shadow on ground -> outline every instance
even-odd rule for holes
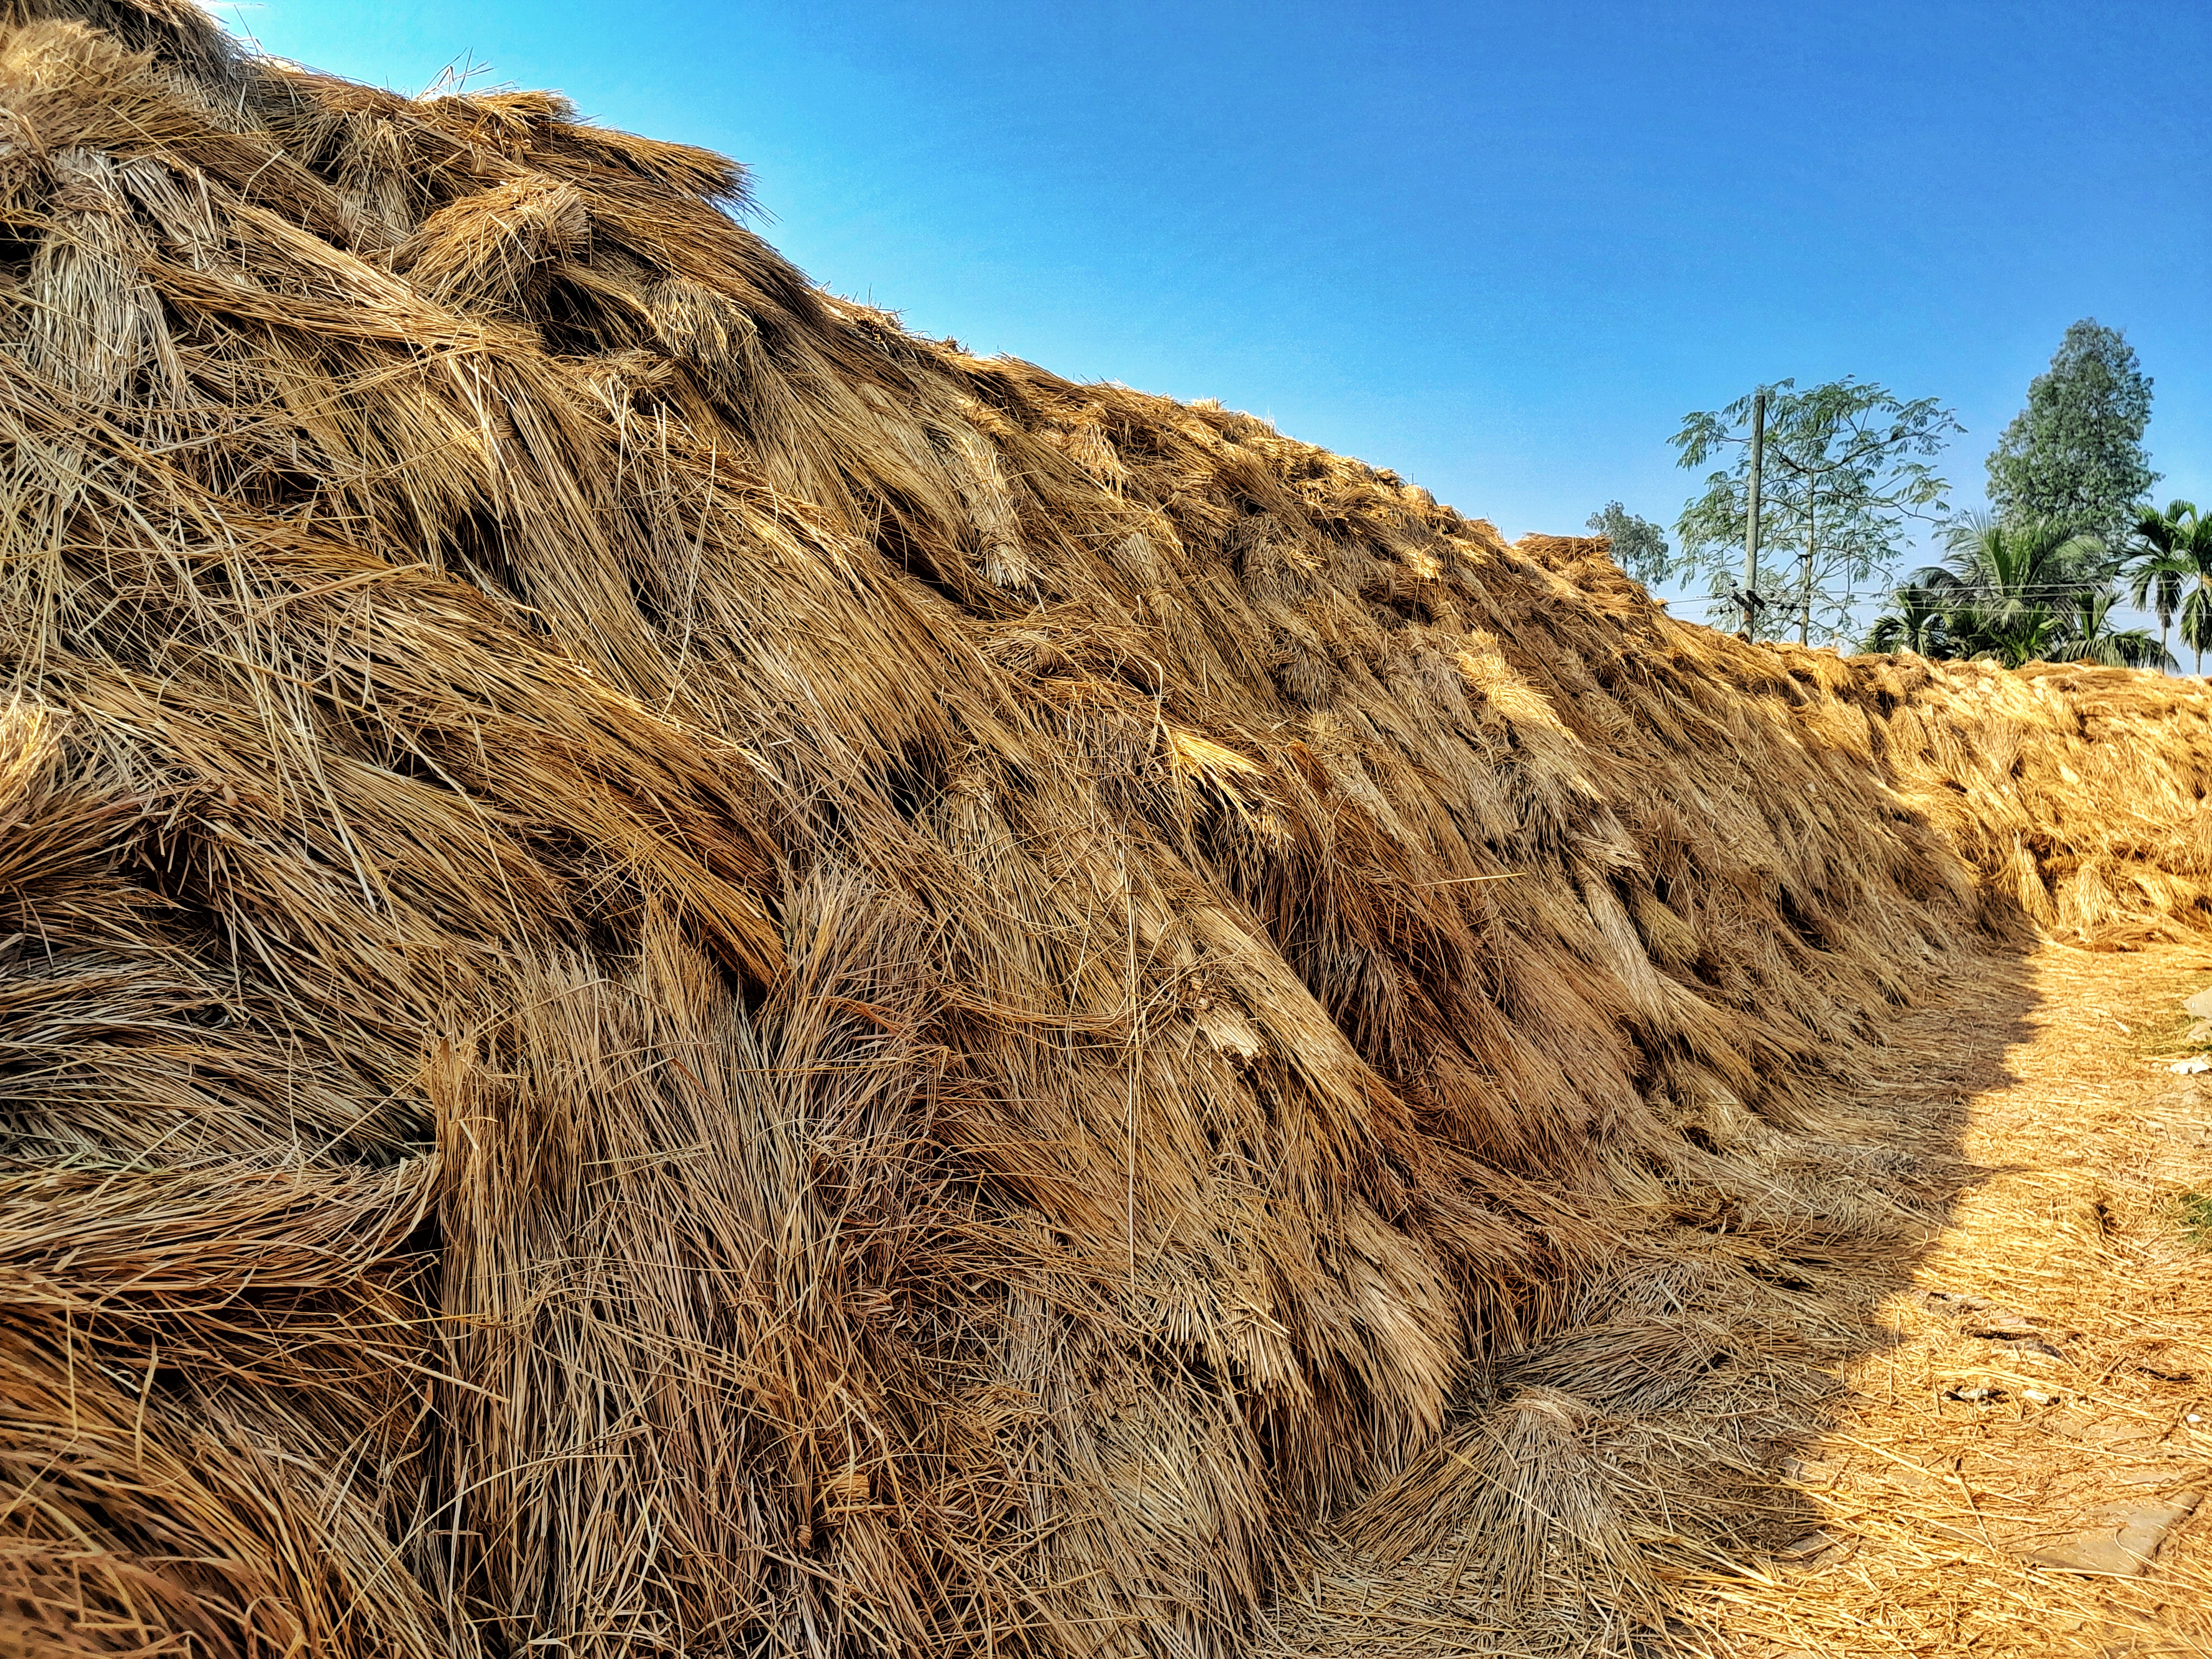
[[[1709,1650],[1684,1587],[1817,1557],[1832,1544],[1801,1486],[1814,1445],[1833,1426],[1847,1370],[1860,1370],[1896,1340],[1876,1316],[1884,1303],[1907,1291],[1959,1200],[1992,1172],[1965,1159],[1960,1139],[1972,1098],[2014,1082],[2007,1055],[2029,1038],[2037,996],[2028,958],[2018,951],[1995,951],[1895,1013],[1874,1072],[1829,1077],[1780,1121],[1722,1099],[1677,1103],[1678,1148],[1617,1169],[1638,1224],[1555,1334],[1488,1369],[1465,1395],[1445,1439],[1397,1480],[1314,1535],[1318,1569],[1280,1609],[1273,1651],[1304,1655],[1604,1655]]]

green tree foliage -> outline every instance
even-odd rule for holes
[[[1798,392],[1790,380],[1769,387],[1762,482],[1762,568],[1752,626],[1756,637],[1778,638],[1794,629],[1802,643],[1848,638],[1858,593],[1893,564],[1911,520],[1942,517],[1947,485],[1929,464],[1951,434],[1964,428],[1931,398],[1905,402],[1884,387],[1848,377]],[[1728,465],[1706,476],[1705,492],[1687,502],[1676,526],[1683,552],[1678,569],[1705,576],[1709,592],[1724,599],[1714,611],[1742,609],[1731,592],[1741,580],[1753,397],[1749,393],[1717,411],[1691,413],[1671,441],[1685,469],[1725,459]]]
[[[2069,325],[2047,372],[2032,381],[2026,406],[2009,425],[1987,461],[1989,500],[1996,516],[2007,520],[2048,520],[2068,532],[2098,535],[2112,548],[2122,545],[2158,475],[2150,470],[2143,442],[2150,412],[2152,384],[2122,333],[2087,319]]]
[[[2142,629],[2120,629],[2113,623],[2111,614],[2119,603],[2118,596],[2107,586],[2086,590],[2074,599],[2063,624],[2068,635],[2065,655],[2069,660],[2094,662],[2104,665],[2170,670],[2176,665],[2170,650]]]
[[[2054,520],[2005,520],[1978,514],[1952,526],[1943,562],[1923,570],[1893,594],[1892,609],[1876,619],[1863,643],[1870,651],[1912,651],[1929,657],[1983,659],[2015,666],[2031,660],[2091,661],[2114,666],[2170,668],[2171,653],[2145,629],[2117,628],[2112,614],[2119,599],[2112,586],[2114,562],[2100,538],[2069,532]]]
[[[1627,511],[1619,501],[1610,501],[1587,520],[1589,532],[1609,538],[1613,557],[1628,574],[1648,586],[1657,584],[1672,572],[1671,553],[1661,526]]]
[[[2195,652],[2197,673],[2202,675],[2203,652],[2212,645],[2212,520],[2191,502],[2176,500],[2162,513],[2147,510],[2137,517],[2133,540],[2131,599],[2138,607],[2151,611],[2159,618],[2161,646],[2174,619],[2179,616],[2182,642]]]
[[[1893,596],[1893,610],[1877,617],[1862,644],[1863,650],[1878,653],[1911,653],[1930,658],[1951,656],[1943,604],[1939,597],[1916,583],[1899,587]]]

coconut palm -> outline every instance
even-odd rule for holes
[[[1929,590],[1914,583],[1896,589],[1893,596],[1894,611],[1877,617],[1862,645],[1863,650],[1877,653],[1908,652],[1929,658],[1946,658],[1956,654],[1950,647],[1945,609],[1941,600]]]
[[[2072,533],[2049,520],[2006,521],[1978,514],[1953,526],[1944,562],[1921,572],[1914,581],[1942,611],[1950,655],[1990,658],[2012,666],[2058,653],[2078,635],[2081,601],[2109,586],[2112,560],[2100,538]]]
[[[2101,539],[2074,534],[2047,520],[2002,521],[1978,515],[1953,527],[1945,559],[1895,592],[1893,611],[1877,619],[1865,642],[1870,650],[1910,649],[1925,655],[1979,658],[2014,666],[2033,660],[2087,661],[2117,666],[2167,668],[2173,663],[2169,650],[2145,629],[2118,628],[2112,617],[2120,599],[2113,586],[2114,562]],[[2208,642],[2212,642],[2212,601],[2204,607]]]
[[[1967,599],[1958,602],[1947,611],[1947,631],[1951,635],[1955,655],[1998,662],[2008,668],[2063,655],[2068,632],[2062,613],[2044,603],[2018,604]]]
[[[2074,599],[2070,614],[2062,618],[2066,638],[2060,653],[2071,660],[2094,662],[2106,665],[2156,669],[2163,672],[2174,667],[2174,659],[2162,640],[2154,640],[2146,629],[2115,629],[2110,615],[2118,603],[2118,595],[2108,587],[2086,591]]]
[[[2153,611],[2160,620],[2161,644],[2172,620],[2179,616],[2182,641],[2196,653],[2195,672],[2203,674],[2203,653],[2212,642],[2212,521],[2191,502],[2176,500],[2163,513],[2146,512],[2137,520],[2131,596],[2137,606]]]

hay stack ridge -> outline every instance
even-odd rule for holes
[[[1558,1336],[1635,1226],[1722,1167],[1747,1125],[1802,1132],[1924,983],[2038,928],[2106,945],[2202,929],[2212,917],[2212,704],[2201,690],[2111,670],[1997,671],[1748,647],[1665,617],[1589,541],[1502,538],[1398,479],[1234,415],[974,357],[816,289],[743,224],[744,174],[715,155],[587,126],[546,94],[404,98],[242,54],[183,0],[0,8],[0,616],[11,678],[0,763],[0,1049],[9,1080],[0,1192],[0,1620],[9,1652],[1236,1655],[1334,1516],[1419,1480],[1501,1358]],[[1522,1442],[1556,1440],[1575,1411],[1539,1388],[1511,1407]],[[1502,1596],[1544,1538],[1499,1515]]]

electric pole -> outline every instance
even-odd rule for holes
[[[1803,576],[1800,617],[1799,641],[1800,646],[1808,646],[1810,621],[1813,608],[1814,567],[1817,550],[1815,478],[1808,477],[1806,506],[1806,545],[1802,566]]]
[[[1761,524],[1761,478],[1767,392],[1762,387],[1754,393],[1748,479],[1746,544],[1744,629],[1747,638],[1754,634],[1759,602],[1758,586]]]

